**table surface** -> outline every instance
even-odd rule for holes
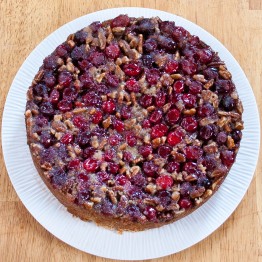
[[[207,30],[223,43],[238,61],[249,79],[255,95],[261,116],[262,114],[262,0],[256,0],[145,0],[91,0],[87,1],[81,0],[45,0],[41,1],[35,0],[0,0],[0,111],[1,118],[6,97],[13,78],[23,62],[36,45],[52,32],[64,24],[82,15],[103,9],[117,7],[132,6],[153,8],[174,13],[192,21]],[[1,261],[107,261],[107,259],[100,258],[77,250],[60,241],[44,229],[28,212],[19,199],[10,182],[1,153],[0,161],[0,247]],[[162,258],[155,261],[249,261],[262,261],[262,162],[259,161],[254,178],[243,200],[231,217],[217,230],[203,241],[188,249],[179,253]]]

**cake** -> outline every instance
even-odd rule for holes
[[[102,226],[120,231],[138,231],[162,226],[175,221],[191,213],[203,204],[216,192],[234,164],[242,136],[243,123],[242,118],[243,108],[231,75],[225,64],[211,47],[172,21],[162,21],[159,17],[148,18],[120,15],[113,19],[102,22],[95,22],[72,34],[49,55],[45,59],[28,90],[25,117],[28,143],[34,164],[39,174],[53,195],[66,207],[69,212],[83,220],[92,221]]]

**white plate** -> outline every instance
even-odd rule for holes
[[[257,163],[260,135],[260,129],[258,112],[252,90],[245,75],[239,65],[230,53],[217,39],[195,24],[175,15],[157,10],[140,8],[119,8],[100,11],[83,16],[63,26],[50,35],[35,48],[20,68],[11,86],[6,102],[3,116],[2,129],[2,140],[5,162],[10,178],[19,197],[28,210],[41,225],[58,238],[76,248],[95,255],[113,259],[139,260],[156,258],[178,252],[195,244],[205,238],[220,226],[230,216],[242,199],[251,181]],[[164,20],[175,21],[177,25],[183,26],[193,34],[198,36],[215,50],[219,52],[221,59],[225,61],[232,74],[245,110],[243,116],[245,124],[241,146],[236,162],[225,181],[216,194],[205,204],[190,215],[172,224],[156,229],[135,233],[126,232],[121,235],[114,232],[83,221],[70,215],[49,191],[40,178],[33,164],[26,141],[26,134],[24,120],[24,112],[26,101],[26,92],[43,60],[49,54],[72,33],[97,20],[103,21],[124,13],[134,17],[143,16],[147,17],[158,16]]]

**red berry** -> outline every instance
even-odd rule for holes
[[[143,212],[146,217],[150,220],[155,220],[156,218],[157,213],[155,209],[153,207],[149,206],[147,206],[144,211],[145,212]]]
[[[206,49],[202,49],[198,51],[197,54],[199,58],[199,61],[202,63],[206,64],[210,62],[211,62],[213,55],[211,51],[212,50]]]
[[[87,182],[89,179],[90,178],[86,175],[82,173],[81,173],[76,177],[82,182]]]
[[[111,21],[111,25],[112,29],[114,27],[125,27],[129,25],[130,19],[127,15],[120,15],[116,17]]]
[[[60,85],[64,87],[68,87],[70,84],[72,80],[72,76],[70,72],[66,71],[62,71],[62,73],[61,71],[58,77],[58,81]]]
[[[102,107],[105,112],[110,114],[114,112],[116,108],[115,104],[112,100],[108,100],[108,101],[103,102]]]
[[[158,124],[154,126],[151,131],[151,137],[152,139],[164,136],[167,133],[168,129],[166,125],[162,124]]]
[[[117,173],[119,169],[119,165],[116,163],[109,163],[108,166],[108,172],[112,174],[116,174]]]
[[[173,86],[174,92],[178,94],[182,93],[184,90],[184,81],[180,80],[178,81],[176,81]]]
[[[162,111],[160,110],[155,110],[151,115],[149,118],[149,121],[154,124],[155,124],[159,123],[162,119]]]
[[[153,69],[146,70],[146,79],[150,85],[154,85],[157,84],[157,83],[160,78],[160,73],[158,69],[153,68]]]
[[[122,121],[115,119],[113,122],[113,126],[116,131],[120,133],[124,131],[125,129],[124,123]]]
[[[92,158],[89,158],[85,160],[83,164],[84,167],[86,171],[90,173],[95,172],[98,168],[99,167],[98,162],[97,160]]]
[[[119,136],[115,135],[111,135],[108,140],[108,141],[111,146],[115,146],[119,144],[120,140]]]
[[[183,150],[185,150],[185,154],[187,159],[193,160],[197,160],[198,159],[202,156],[203,152],[203,151],[200,147],[196,146],[188,146]]]
[[[166,190],[164,189],[170,188],[173,184],[173,179],[172,177],[167,175],[165,175],[158,177],[156,180],[157,187],[158,185],[160,188]]]
[[[80,160],[78,159],[74,159],[70,161],[68,165],[69,169],[73,169],[78,167],[80,164]]]
[[[168,61],[165,67],[165,71],[170,74],[171,74],[177,71],[179,65],[177,61],[173,60],[169,60],[171,61]]]
[[[153,99],[153,97],[149,95],[143,95],[140,99],[140,103],[142,107],[146,108],[152,105]]]
[[[142,127],[146,129],[146,128],[150,128],[151,126],[151,124],[149,120],[147,119],[145,119],[142,123]]]
[[[66,144],[68,144],[72,142],[73,140],[73,135],[69,133],[67,133],[63,135],[61,139],[60,138],[61,143]]]
[[[104,156],[104,160],[108,162],[112,161],[116,155],[114,150],[110,149],[109,149],[105,151]]]
[[[202,89],[202,84],[199,82],[193,81],[189,86],[189,92],[192,94],[196,95],[200,93],[201,93]]]
[[[120,55],[120,50],[119,46],[115,43],[112,43],[114,44],[109,44],[111,45],[107,46],[105,52],[107,57],[110,58],[115,59],[119,57]]]
[[[186,117],[182,120],[181,125],[186,131],[190,132],[194,132],[197,128],[198,124],[196,119],[193,117]]]
[[[167,137],[167,141],[169,145],[174,146],[182,141],[182,134],[177,130],[170,132]]]
[[[205,117],[210,116],[214,111],[214,107],[209,103],[207,103],[198,108],[197,113],[197,115],[201,117]]]
[[[59,102],[60,94],[58,90],[57,89],[53,89],[50,94],[50,102],[53,104],[57,104]]]
[[[58,104],[57,106],[62,112],[66,112],[71,110],[72,108],[72,102],[70,101],[65,100],[61,100]]]
[[[225,150],[220,153],[220,157],[222,162],[225,166],[229,167],[233,164],[235,160],[235,156],[234,152],[233,152],[229,150]]]
[[[192,203],[190,199],[186,198],[183,198],[179,200],[178,203],[181,208],[187,209],[191,207],[192,205]]]
[[[182,99],[186,108],[190,108],[195,107],[196,103],[196,96],[195,96],[191,94],[183,94],[182,97]]]
[[[123,186],[128,182],[128,178],[127,177],[123,175],[120,175],[116,177],[116,184]]]
[[[148,155],[152,153],[152,146],[150,145],[143,145],[145,146],[140,146],[139,148],[139,152],[143,157],[147,157]]]
[[[139,82],[132,78],[126,81],[126,87],[128,91],[137,93],[138,92],[140,91],[140,87]]]
[[[180,112],[179,110],[174,108],[175,109],[171,109],[166,115],[166,119],[168,123],[169,122],[172,126],[173,125],[179,120],[180,116]]]
[[[155,176],[158,169],[158,168],[153,162],[149,161],[150,162],[144,162],[143,165],[143,170],[146,175],[150,177],[154,177]]]
[[[192,61],[186,60],[182,60],[181,65],[183,70],[186,74],[190,75],[194,74],[197,70],[197,65]]]
[[[132,133],[128,133],[126,136],[126,140],[128,144],[130,147],[134,147],[137,143],[137,139],[136,136]]]
[[[120,111],[121,115],[121,117],[125,119],[129,119],[131,116],[131,111],[129,107],[125,106],[124,105],[121,109],[121,113]]]
[[[184,164],[183,169],[185,171],[189,174],[194,174],[196,172],[197,168],[197,164],[194,162],[188,162]]]
[[[101,111],[97,111],[93,114],[93,117],[92,121],[94,124],[98,124],[102,121],[103,117],[102,112]]]
[[[157,107],[161,107],[165,105],[166,101],[166,93],[162,92],[158,92],[156,95],[155,100],[155,104]]]
[[[132,156],[131,152],[127,151],[124,151],[123,154],[123,160],[127,162],[131,162],[133,159],[133,154]]]
[[[167,172],[171,173],[176,172],[178,172],[176,173],[180,172],[180,164],[177,162],[169,162],[166,167]]]
[[[81,116],[77,116],[73,118],[73,123],[76,127],[81,128],[86,126],[86,120]]]
[[[170,154],[172,150],[171,147],[170,147],[167,145],[162,145],[160,146],[159,146],[158,150],[158,154],[163,158],[167,158]]]
[[[124,73],[128,76],[135,76],[139,75],[141,71],[141,67],[136,63],[128,63],[130,64],[125,64],[123,68]]]

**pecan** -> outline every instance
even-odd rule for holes
[[[233,138],[230,136],[228,136],[227,139],[227,146],[230,150],[231,149],[235,148],[235,144]]]
[[[109,117],[102,122],[102,124],[105,129],[109,128],[109,127],[112,123],[110,115]]]
[[[151,112],[155,110],[155,106],[150,106],[145,109],[149,112]]]
[[[60,132],[65,132],[67,129],[65,124],[60,121],[52,121],[51,126],[55,131]]]
[[[172,194],[171,198],[175,201],[178,201],[180,197],[180,193],[178,191],[174,191]]]
[[[232,118],[233,120],[237,120],[241,118],[241,115],[240,114],[235,112],[231,112],[221,111],[219,109],[218,114],[218,115],[223,116],[228,116]]]
[[[105,49],[106,45],[106,41],[105,32],[102,28],[99,28],[98,31],[98,36],[100,47],[101,50]]]
[[[113,34],[110,26],[107,26],[106,30],[107,32],[107,41],[106,39],[107,43],[111,43],[114,38],[114,35]]]
[[[214,79],[210,79],[204,86],[205,89],[208,89],[213,86],[214,82]]]
[[[221,177],[217,179],[213,182],[212,186],[212,190],[216,190],[218,187],[222,182],[224,178],[222,177]]]
[[[183,76],[180,74],[172,74],[171,77],[175,80],[179,80],[183,79]]]
[[[134,166],[130,169],[132,176],[133,176],[139,173],[140,169],[140,167],[138,166]]]
[[[113,190],[109,190],[108,193],[110,199],[113,204],[117,204],[117,199]]]
[[[137,48],[138,51],[141,55],[143,52],[143,35],[141,34],[139,34],[138,38],[139,36],[139,40]]]
[[[165,73],[161,76],[160,80],[163,86],[168,86],[172,85],[174,81],[170,75]]]
[[[205,187],[197,187],[199,188],[194,188],[190,193],[190,197],[192,198],[196,198],[202,196],[205,191]]]
[[[223,176],[227,173],[227,168],[224,166],[221,165],[217,167],[210,175],[211,178]]]
[[[44,75],[44,70],[42,69],[41,70],[40,69],[34,78],[33,84],[34,83],[35,84],[39,82],[40,82]]]
[[[243,122],[244,121],[237,121],[235,124],[235,128],[238,130],[243,130],[244,127]]]
[[[73,111],[74,114],[77,114],[82,113],[87,111],[87,109],[86,108],[78,107],[80,108],[75,108]]]
[[[168,111],[171,107],[171,103],[168,103],[164,105],[163,108],[162,108],[164,113],[167,113]]]
[[[210,154],[218,152],[218,147],[216,142],[213,142],[209,144],[204,146],[203,149],[206,153]]]
[[[213,193],[214,192],[210,189],[207,189],[205,193],[204,192],[203,197],[204,199],[210,197]]]
[[[70,48],[74,48],[75,46],[75,42],[72,40],[68,40],[67,43],[70,47]]]
[[[227,80],[231,79],[232,77],[231,73],[227,70],[225,66],[221,65],[219,67],[219,75],[223,78]]]
[[[195,114],[196,113],[196,109],[195,108],[191,108],[191,109],[184,110],[183,113],[185,115],[190,115],[191,116]]]
[[[193,79],[202,83],[206,83],[207,81],[204,76],[205,75],[198,74],[196,75],[195,76],[194,74]]]
[[[175,161],[176,160],[178,162],[185,162],[186,160],[185,155],[181,153],[179,153],[176,151],[172,151],[171,153],[173,156]]]
[[[121,150],[125,150],[127,147],[128,146],[127,143],[124,143],[122,144],[118,147],[120,151]]]
[[[121,36],[125,31],[125,27],[115,27],[113,28],[112,29],[112,33],[116,36]]]
[[[68,71],[70,72],[73,73],[75,68],[72,62],[68,62],[66,65],[67,72]]]
[[[139,163],[139,162],[143,161],[143,157],[139,157],[135,158],[132,162],[135,164]]]
[[[213,92],[209,90],[203,90],[201,94],[204,101],[209,102],[216,108],[218,107],[218,96]]]
[[[241,101],[239,100],[238,99],[236,106],[236,108],[239,114],[242,114],[243,112],[243,106]]]
[[[197,175],[195,174],[186,174],[188,173],[184,171],[182,172],[184,180],[188,182],[196,181],[197,179]]]
[[[90,198],[91,201],[95,203],[100,203],[102,199],[100,198],[102,197],[94,197]]]
[[[93,202],[89,201],[88,202],[84,202],[83,204],[86,209],[92,209],[92,208],[94,204]]]
[[[218,121],[218,117],[216,115],[212,115],[207,117],[206,117],[200,120],[199,125],[201,126],[205,126],[209,124],[212,124]]]
[[[133,128],[133,127],[136,123],[137,120],[134,118],[133,119],[129,119],[124,121],[125,129],[129,130]]]

